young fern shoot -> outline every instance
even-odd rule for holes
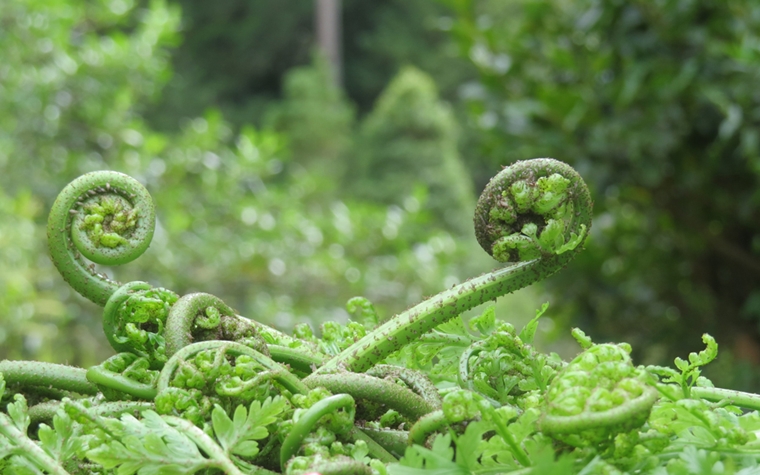
[[[122,285],[94,271],[94,265],[87,265],[83,257],[97,264],[108,265],[121,265],[132,261],[144,253],[150,244],[155,226],[155,208],[148,191],[135,179],[121,173],[109,171],[87,173],[73,181],[59,194],[50,211],[47,230],[49,251],[53,261],[66,282],[82,295],[100,306],[104,306],[110,296]]]

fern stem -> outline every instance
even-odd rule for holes
[[[365,372],[367,375],[386,379],[392,378],[399,379],[413,391],[433,406],[441,407],[442,403],[442,399],[437,387],[434,384],[424,373],[407,368],[390,365],[377,365]]]
[[[86,379],[86,370],[66,365],[33,361],[23,361],[1,360],[0,365],[0,372],[7,383],[11,385],[20,385],[24,387],[44,386],[87,395],[94,395],[98,393],[97,387]]]
[[[121,374],[106,369],[100,365],[91,367],[87,370],[86,375],[88,381],[101,386],[118,391],[143,400],[152,401],[157,396],[157,389],[153,386],[135,381]]]
[[[385,445],[380,443],[374,438],[367,433],[366,429],[361,429],[357,427],[353,427],[348,437],[353,441],[361,440],[366,443],[369,451],[369,455],[385,463],[391,463],[398,462],[398,459],[389,451]]]
[[[303,381],[311,388],[322,387],[333,393],[346,393],[357,399],[361,399],[382,404],[415,421],[421,417],[439,408],[440,404],[426,400],[412,391],[397,384],[383,379],[361,374],[345,372],[330,374],[312,374]]]
[[[417,421],[411,428],[409,432],[408,443],[409,445],[414,444],[423,445],[430,434],[448,426],[448,421],[443,411],[439,409],[424,416]]]
[[[756,394],[733,390],[718,388],[713,388],[693,386],[691,389],[691,396],[694,398],[699,398],[714,402],[724,402],[746,409],[760,411],[760,395]]]

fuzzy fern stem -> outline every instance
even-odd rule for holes
[[[0,364],[0,372],[8,385],[21,385],[27,388],[41,387],[58,389],[86,395],[94,395],[98,393],[98,389],[94,384],[87,380],[85,369],[60,364],[32,361],[24,361],[2,360]]]

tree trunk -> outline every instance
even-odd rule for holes
[[[325,55],[331,67],[334,84],[339,87],[342,85],[342,62],[341,39],[341,0],[316,0],[316,6],[315,17],[317,41],[320,52]]]

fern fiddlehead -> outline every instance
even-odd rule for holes
[[[98,391],[97,387],[86,379],[86,370],[66,365],[33,361],[21,361],[1,360],[0,365],[0,373],[9,385],[22,385],[32,389],[37,388],[53,388],[88,395],[95,395]]]
[[[53,261],[66,282],[79,293],[100,306],[104,306],[112,294],[120,287],[119,283],[94,270],[94,265],[85,263],[84,257],[97,264],[108,265],[121,265],[132,261],[145,252],[151,241],[155,225],[155,210],[151,197],[145,188],[134,179],[121,173],[110,171],[100,171],[86,174],[73,181],[59,194],[50,211],[47,230],[49,251]]]
[[[103,327],[105,335],[114,350],[121,352],[129,352],[148,359],[154,369],[159,369],[166,363],[167,357],[164,333],[169,312],[171,308],[179,298],[174,292],[161,288],[155,288],[144,282],[134,281],[125,284],[117,289],[111,296],[105,306],[103,314]]]
[[[233,372],[222,367],[229,366],[226,357],[232,357],[236,358],[235,362],[242,366],[244,361],[247,366],[252,366],[248,373],[268,373],[276,381],[293,394],[299,394],[308,392],[308,388],[295,376],[285,368],[268,357],[252,348],[237,342],[217,340],[193,343],[184,347],[172,356],[161,371],[157,384],[159,392],[167,389],[175,376],[175,372],[189,368],[188,360],[198,357],[202,353],[208,353],[208,358],[201,363],[202,370],[193,370],[194,374],[190,377],[184,376],[185,380],[199,380],[188,383],[189,388],[199,384],[208,385],[207,379],[215,382],[217,392],[221,393],[223,389],[229,389],[233,385],[238,386],[246,384],[239,375],[241,371]],[[226,377],[230,384],[223,384],[218,381],[222,377]]]
[[[476,306],[527,286],[554,273],[566,265],[581,248],[591,226],[592,202],[588,188],[580,176],[568,165],[553,159],[535,159],[518,162],[503,170],[488,183],[478,202],[475,214],[476,235],[481,246],[499,261],[508,262],[508,266],[466,281],[427,300],[394,317],[328,361],[307,379],[339,369],[357,372],[364,371],[442,323]]]
[[[539,424],[542,431],[571,445],[581,446],[585,444],[606,442],[617,435],[637,428],[644,424],[659,394],[650,381],[652,377],[642,368],[634,367],[629,356],[630,347],[623,344],[598,344],[587,349],[573,360],[568,365],[554,380],[546,393],[544,412]]]
[[[591,225],[591,214],[592,204],[589,191],[580,175],[570,166],[557,160],[545,158],[520,161],[504,169],[491,180],[482,193],[475,210],[475,235],[482,248],[500,262],[521,262],[538,258],[542,259],[541,278],[556,271],[555,267],[569,262],[586,236]]]

